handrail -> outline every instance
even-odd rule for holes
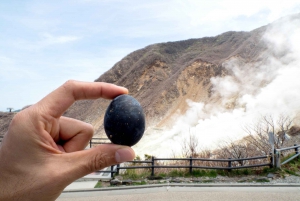
[[[300,146],[300,145],[295,145],[291,147],[289,147],[278,149],[274,149],[277,151],[283,151],[292,149],[299,148]]]
[[[280,168],[282,164],[283,165],[287,163],[296,158],[300,159],[300,153],[299,151],[300,145],[294,144],[294,146],[290,147],[283,148],[279,149],[275,149],[275,156],[276,162],[275,164],[277,168]],[[279,152],[283,151],[290,150],[293,149],[295,150],[295,155],[294,155],[282,162],[281,161],[281,153]]]

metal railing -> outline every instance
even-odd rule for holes
[[[300,149],[300,145],[294,144],[294,146],[290,147],[283,148],[279,149],[275,149],[275,164],[276,168],[280,168],[281,166],[282,165],[283,165],[291,161],[296,158],[300,159],[300,155],[299,151]],[[284,161],[281,161],[281,154],[282,156],[281,152],[286,151],[291,151],[289,150],[294,150],[295,154],[289,158]]]
[[[107,144],[111,143],[109,139],[107,138],[91,138],[90,142],[89,143],[90,149],[95,143],[95,145],[102,144]]]

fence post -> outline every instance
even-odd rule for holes
[[[152,168],[151,172],[151,176],[154,176],[154,156],[152,156],[152,164],[151,162],[152,166],[151,168]]]
[[[273,168],[273,155],[274,154],[270,153],[270,163],[269,168]]]
[[[232,167],[231,163],[232,164],[231,158],[227,158],[229,159],[228,163],[228,167],[231,168]],[[228,169],[228,170],[230,173],[232,169]]]
[[[276,168],[281,168],[281,162],[280,155],[280,151],[275,150],[276,160]]]
[[[192,163],[193,159],[192,161],[192,156],[190,156],[190,162],[189,173],[192,174]]]
[[[115,174],[119,175],[119,170],[120,164],[117,164],[117,173]]]
[[[90,139],[90,144],[89,142],[90,145],[90,149],[92,146],[92,139]]]
[[[295,150],[295,154],[299,154],[299,147],[296,147]],[[296,158],[300,159],[300,155]],[[296,144],[294,144],[294,146],[299,146]]]
[[[114,166],[111,166],[111,178],[113,178],[113,174],[114,174],[113,170]]]

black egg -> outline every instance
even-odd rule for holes
[[[145,129],[145,116],[142,108],[140,104],[136,99],[129,95],[120,95],[113,100],[108,107],[105,114],[104,121],[104,128],[107,136],[111,141],[112,143],[117,144],[131,146],[135,145],[142,137]]]

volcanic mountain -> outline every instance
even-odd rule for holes
[[[238,32],[230,31],[214,37],[208,37],[197,39],[191,39],[182,41],[162,43],[151,45],[131,53],[116,64],[108,71],[95,80],[97,82],[106,82],[111,83],[129,88],[129,93],[139,101],[144,109],[146,117],[147,126],[158,127],[164,127],[172,124],[173,118],[177,115],[185,113],[188,108],[187,99],[196,102],[219,102],[219,97],[213,96],[211,78],[216,77],[223,77],[231,73],[224,66],[227,60],[238,57],[241,62],[248,63],[255,62],[260,59],[260,55],[267,49],[261,38],[267,27],[262,27],[249,32]],[[98,100],[85,100],[76,102],[64,115],[79,119],[90,123],[95,126],[96,134],[103,134],[103,120],[105,111],[110,101],[100,99]]]
[[[280,19],[271,24],[261,27],[249,32],[239,32],[231,31],[212,37],[208,37],[172,42],[154,44],[135,51],[131,53],[118,62],[109,70],[96,79],[95,82],[106,82],[111,83],[129,88],[129,94],[137,99],[141,104],[145,112],[147,127],[154,127],[160,129],[172,126],[177,118],[188,111],[190,107],[189,102],[201,102],[204,104],[209,104],[211,108],[221,105],[224,110],[232,110],[241,104],[238,100],[244,94],[237,90],[233,93],[225,95],[216,88],[216,80],[229,77],[236,83],[243,83],[236,73],[249,68],[254,75],[259,66],[266,65],[270,62],[267,58],[271,55],[279,59],[284,57],[289,50],[276,51],[270,50],[268,42],[266,42],[265,37],[269,30],[278,25],[287,22],[299,22],[300,14],[296,14],[285,18]],[[100,136],[104,134],[103,127],[103,120],[106,109],[110,101],[108,100],[98,99],[96,100],[82,100],[75,103],[66,111],[64,115],[90,123],[95,127],[95,135]],[[262,78],[251,83],[257,87],[250,92],[254,93],[258,93],[260,87],[266,86],[271,80],[272,76],[269,78]],[[239,69],[230,68],[234,64]]]

